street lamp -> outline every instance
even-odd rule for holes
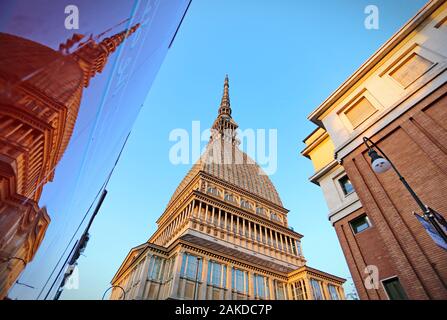
[[[409,185],[405,179],[400,173],[391,161],[381,149],[372,141],[368,137],[363,137],[363,141],[368,149],[368,154],[371,159],[371,164],[373,171],[380,174],[389,170],[389,169],[393,169],[398,176],[400,180],[416,202],[422,210],[424,220],[430,223],[436,231],[439,237],[443,239],[444,243],[447,243],[447,237],[446,233],[441,226],[447,227],[447,223],[443,217],[432,209],[424,204]],[[379,155],[375,149],[379,151],[381,155]]]
[[[104,299],[106,294],[110,289],[115,288],[120,288],[123,292],[123,299],[121,300],[125,300],[125,297],[126,293],[123,287],[122,287],[118,285],[114,285],[110,287],[104,292],[102,299],[103,301]]]

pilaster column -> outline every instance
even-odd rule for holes
[[[144,262],[143,263],[142,270],[139,276],[140,278],[140,282],[137,289],[136,296],[135,298],[138,300],[143,300],[144,298],[144,292],[146,285],[148,277],[148,272],[149,262],[152,255],[148,253],[145,258]]]
[[[226,283],[226,287],[225,300],[232,300],[232,278],[231,278],[233,266],[234,265],[231,264],[227,265]]]
[[[203,202],[199,201],[198,211],[197,212],[196,216],[200,221],[202,209],[202,203]]]
[[[310,282],[308,278],[305,278],[304,280],[305,288],[306,286],[307,298],[309,300],[314,300],[313,294],[313,290],[311,286]]]
[[[240,226],[239,225],[239,216],[237,216],[236,219],[236,232],[235,230],[236,235],[239,235]]]
[[[276,291],[274,287],[274,283],[272,279],[273,278],[267,277],[267,281],[269,285],[269,299],[271,300],[275,300],[276,298],[276,296],[275,291]]]
[[[226,231],[227,233],[227,213],[228,212],[224,211],[224,220],[225,218],[224,223],[224,228]]]
[[[293,283],[288,284],[286,283],[287,296],[286,296],[288,300],[294,300],[294,298],[293,291],[292,291],[294,286]]]
[[[178,298],[178,293],[180,278],[181,265],[182,263],[184,252],[180,250],[175,260],[173,270],[173,275],[171,288],[172,288],[170,293],[169,294],[170,297],[176,299]]]
[[[203,262],[202,267],[201,284],[201,285],[198,296],[198,300],[207,300],[206,294],[207,288],[207,276],[208,272],[209,258],[205,256],[205,257],[202,258]]]
[[[343,286],[336,286],[337,292],[339,296],[340,301],[341,300],[345,300],[346,299]]]
[[[269,251],[269,248],[268,237],[267,233],[268,235],[267,229],[268,228],[264,227],[265,235],[265,251],[268,255]]]
[[[250,272],[252,271],[248,271],[247,270],[246,275],[248,278],[248,290],[245,291],[248,292],[248,299],[254,300],[253,299],[255,298],[254,287],[254,273]],[[247,283],[245,280],[244,286],[245,288],[245,283]]]

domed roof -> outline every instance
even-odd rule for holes
[[[259,165],[237,146],[233,145],[230,147],[219,148],[220,157],[217,158],[213,156],[213,151],[212,143],[210,143],[201,157],[194,165],[179,185],[173,195],[168,205],[180,194],[193,179],[197,175],[201,172],[203,172],[223,181],[253,194],[282,207],[282,203],[277,191],[267,174],[259,166]]]
[[[217,117],[212,126],[210,142],[201,158],[196,162],[175,191],[168,205],[169,206],[173,201],[201,171],[223,181],[253,194],[282,207],[282,203],[274,185],[266,174],[257,163],[238,147],[239,142],[236,136],[236,130],[238,126],[231,116],[232,112],[229,95],[229,81],[227,75],[224,82],[224,89]]]
[[[40,92],[60,103],[67,105],[70,104],[71,100],[81,87],[83,76],[83,72],[75,60],[39,43],[20,37],[4,33],[0,33],[0,67],[0,77],[4,80],[11,84],[22,82],[28,86],[35,88],[37,92]]]

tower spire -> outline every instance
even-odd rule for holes
[[[98,43],[97,44],[91,36],[87,41],[83,43],[79,49],[72,53],[72,57],[77,61],[84,72],[84,87],[88,87],[90,79],[96,75],[96,73],[101,73],[105,66],[109,57],[116,49],[120,45],[124,42],[124,40],[136,31],[140,25],[140,23],[138,23],[132,27],[105,39]]]
[[[219,115],[227,114],[227,115],[231,117],[231,112],[232,112],[230,104],[229,91],[229,82],[228,73],[225,77],[224,84],[224,88],[220,106],[219,111]]]
[[[233,143],[237,142],[236,134],[236,130],[238,127],[237,123],[233,120],[231,115],[232,111],[230,104],[229,91],[229,79],[227,74],[224,81],[224,88],[220,106],[218,110],[218,115],[212,126],[212,131],[211,140],[217,140],[218,138],[222,138]]]

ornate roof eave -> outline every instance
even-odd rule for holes
[[[323,279],[340,284],[341,285],[346,282],[346,279],[336,276],[320,270],[305,265],[293,271],[288,274],[288,279],[289,281],[303,273],[306,273],[314,276]]]
[[[300,238],[300,239],[304,237],[303,235],[281,224],[275,222],[265,217],[260,216],[253,213],[245,210],[228,202],[219,201],[219,200],[209,195],[198,190],[191,190],[187,198],[185,198],[184,203],[178,211],[182,211],[191,201],[195,199],[199,199],[203,201],[207,201],[213,205],[227,208],[228,212],[231,212],[245,217],[245,218],[253,220],[270,227],[278,229],[292,236]],[[165,210],[161,217],[157,221],[158,227],[156,232],[147,240],[150,242],[157,237],[159,230],[160,232],[163,230],[163,226],[169,223],[171,215],[167,213],[172,211]],[[199,179],[201,175],[197,175],[195,179]],[[176,204],[175,200],[172,204]]]
[[[146,254],[149,249],[157,251],[158,253],[166,255],[168,250],[164,247],[152,243],[146,242],[132,248],[126,256],[117,272],[115,274],[111,281],[111,284],[115,283],[121,277],[133,266],[135,262],[139,261],[140,258]],[[135,252],[137,254],[135,257]],[[134,259],[131,258],[134,257]]]
[[[162,215],[157,219],[156,223],[159,224],[167,215],[176,204],[177,204],[178,200],[184,197],[186,193],[190,192],[190,187],[200,180],[200,178],[204,178],[220,184],[247,196],[255,199],[260,202],[272,207],[284,214],[288,214],[289,210],[269,200],[252,193],[240,188],[237,186],[228,182],[217,178],[209,174],[202,170],[199,170],[198,172],[191,180],[175,198],[170,200],[169,204],[165,209]]]

